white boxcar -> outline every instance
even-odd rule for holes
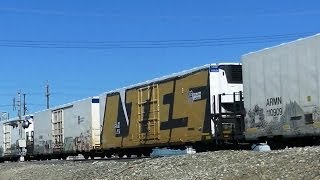
[[[19,121],[19,118],[12,118],[7,120],[0,123],[0,133],[1,137],[0,144],[0,156],[4,157],[4,156],[8,157],[13,156],[20,156],[23,151],[24,155],[26,151],[26,144],[30,143],[31,139],[31,133],[33,130],[33,121],[32,116],[28,115],[24,116],[23,115]],[[22,127],[22,124],[26,121],[24,120],[28,119],[28,126]]]
[[[3,126],[3,122],[0,122],[0,158],[4,156],[4,148],[5,150],[4,145],[4,140],[5,138],[3,128],[4,130]]]
[[[306,38],[301,39],[274,47],[251,53],[242,56],[245,110],[246,108],[246,115],[245,119],[246,125],[246,130],[245,134],[247,139],[255,139],[259,137],[272,137],[276,136],[293,137],[320,135],[320,41],[320,34]]]
[[[100,132],[101,128],[100,125],[99,102],[99,97],[91,97],[86,99],[77,101],[63,105],[51,108],[50,109],[34,113],[34,152],[31,154],[43,156],[53,154],[62,154],[66,155],[86,153],[100,149]]]

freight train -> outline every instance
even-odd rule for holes
[[[89,156],[93,157],[93,152],[97,155],[101,154],[100,145],[100,128],[99,97],[91,97],[85,99],[66,104],[17,118],[8,119],[8,121],[2,122],[2,128],[0,128],[0,133],[4,136],[0,140],[1,160],[18,160],[22,154],[26,160],[65,159],[69,156],[74,156],[81,154],[88,159]]]
[[[204,151],[239,147],[239,145],[267,141],[275,147],[293,145],[299,142],[307,143],[314,143],[320,138],[320,90],[319,86],[320,72],[320,34],[241,56],[242,63],[230,63],[210,64],[141,83],[101,94],[97,97],[93,97],[59,106],[17,118],[11,119],[1,122],[0,135],[0,161],[17,160],[22,156],[27,160],[62,159],[80,154],[86,158],[119,156],[149,156],[153,149],[157,147],[165,147],[181,149],[190,146],[194,148],[199,152]]]

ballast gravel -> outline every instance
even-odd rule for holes
[[[270,179],[274,180],[281,179],[290,179],[294,180],[299,179],[316,179],[320,180],[320,147],[314,147],[292,148],[287,149],[267,152],[243,151],[222,151],[210,152],[159,158],[149,158],[132,160],[132,159],[113,160],[67,161],[61,161],[57,160],[33,162],[0,163],[0,180],[10,179],[51,180],[86,179],[94,180],[115,179],[142,180],[153,179],[157,180],[186,179],[226,179],[230,180],[239,179]]]

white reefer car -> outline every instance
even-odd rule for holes
[[[33,152],[28,152],[33,158],[37,159],[66,158],[71,155],[83,154],[85,158],[92,157],[100,150],[100,125],[99,102],[99,97],[91,97],[86,99],[51,108],[50,109],[34,113],[34,147]]]
[[[100,124],[99,101],[99,97],[92,97],[55,107],[26,116],[23,116],[20,121],[19,118],[14,118],[1,123],[0,134],[1,138],[0,143],[0,160],[18,160],[21,155],[25,156],[25,160],[37,159],[35,160],[48,159],[65,159],[69,156],[74,156],[81,154],[86,158],[100,155]]]
[[[244,90],[244,104],[246,111],[246,116],[245,120],[246,128],[245,135],[247,139],[253,140],[261,138],[282,137],[297,137],[320,136],[320,40],[320,34],[306,38],[301,39],[274,47],[247,54],[242,57],[242,61]]]

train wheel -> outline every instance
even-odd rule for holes
[[[121,158],[123,158],[124,154],[125,153],[120,152],[119,154],[118,152],[118,157]]]
[[[150,154],[150,152],[145,152],[142,154],[146,157],[150,157],[151,152]]]
[[[89,156],[88,154],[85,154],[83,155],[86,160],[90,157]]]
[[[109,153],[107,154],[106,155],[107,158],[111,158],[113,156]]]
[[[139,158],[142,157],[142,153],[137,153],[137,157]]]

